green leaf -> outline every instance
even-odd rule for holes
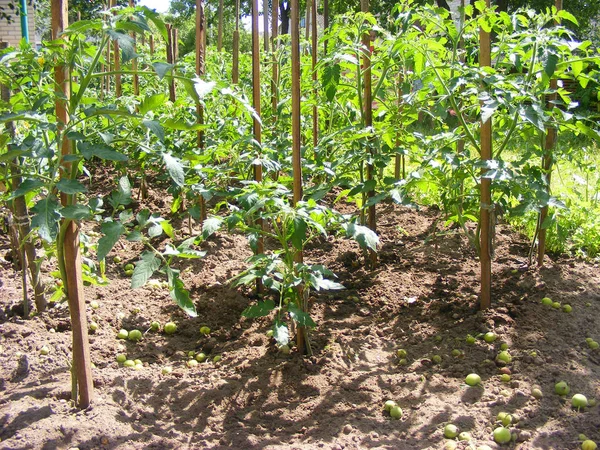
[[[62,192],[69,195],[74,194],[86,192],[87,188],[77,180],[65,179],[61,179],[56,185],[57,189]]]
[[[105,144],[92,144],[88,142],[79,142],[77,147],[87,161],[93,157],[97,157],[104,160],[117,161],[127,161],[128,157],[125,155],[114,150],[109,146]]]
[[[563,9],[557,12],[558,16],[559,17],[569,21],[576,25],[580,25],[574,15],[569,12]]]
[[[323,70],[322,77],[322,86],[325,92],[327,98],[329,102],[333,101],[336,95],[339,84],[341,72],[341,67],[338,63],[333,65],[326,65]]]
[[[125,63],[134,58],[138,56],[135,51],[134,45],[135,41],[129,34],[119,32],[115,30],[108,30],[107,33],[114,41],[118,42],[121,55],[121,61]]]
[[[146,284],[155,271],[159,269],[162,261],[152,253],[154,252],[146,251],[141,254],[141,260],[137,262],[132,276],[131,283],[132,290],[138,288]]]
[[[357,241],[362,249],[370,249],[376,252],[379,239],[377,234],[367,227],[353,223],[349,223],[345,225],[345,228],[347,237],[351,238]]]
[[[546,57],[546,61],[544,65],[544,71],[548,78],[551,78],[554,74],[559,58],[557,54],[552,52],[548,51]]]
[[[38,189],[44,186],[44,183],[39,180],[33,179],[25,179],[14,192],[10,195],[8,199],[12,200],[27,194],[28,193]]]
[[[223,222],[222,218],[217,216],[213,216],[208,218],[203,222],[202,227],[202,235],[203,239],[206,239],[216,232],[221,226]]]
[[[202,99],[212,92],[216,86],[216,82],[213,81],[207,82],[197,77],[194,81],[194,87],[199,99]]]
[[[253,318],[268,316],[275,307],[274,301],[270,299],[263,301],[259,301],[256,305],[248,306],[242,313],[242,317]]]
[[[197,317],[197,312],[194,304],[190,298],[189,293],[185,288],[183,283],[180,279],[178,273],[170,268],[167,268],[167,272],[170,294],[173,299],[186,314],[191,317]]]
[[[180,131],[197,131],[205,129],[208,127],[207,125],[195,123],[189,123],[183,120],[168,119],[163,122],[164,127]]]
[[[114,246],[119,239],[122,234],[126,231],[124,226],[119,222],[106,222],[101,226],[101,230],[104,235],[98,242],[97,257],[99,261],[103,260],[108,254]]]
[[[167,95],[162,93],[158,93],[160,94],[156,94],[144,97],[144,98],[139,106],[139,111],[141,115],[145,115],[149,112],[153,111],[162,106],[166,103],[167,99]]]
[[[59,212],[60,206],[54,198],[46,197],[37,202],[35,206],[30,210],[35,214],[32,219],[31,224],[33,228],[37,228],[40,237],[47,242],[54,242],[57,236],[58,232],[60,216]]]
[[[287,345],[289,342],[289,332],[288,328],[286,324],[278,320],[276,320],[273,327],[274,334],[274,338],[279,345]]]
[[[318,284],[314,287],[318,290],[343,290],[346,288],[340,283],[338,283],[328,279],[322,278],[318,280]]]
[[[68,219],[77,220],[82,220],[91,218],[92,214],[91,209],[87,205],[75,204],[77,205],[72,205],[62,208],[60,211],[61,216]]]
[[[160,80],[162,80],[168,73],[172,71],[175,66],[172,64],[165,63],[161,62],[156,62],[152,64]]]
[[[171,224],[168,220],[160,221],[160,225],[165,234],[172,239],[174,238],[174,230]]]
[[[173,181],[180,187],[184,186],[185,182],[185,176],[183,166],[180,161],[180,160],[167,153],[163,153],[163,159],[165,163],[168,172]]]
[[[291,318],[301,327],[315,327],[316,323],[313,320],[309,315],[309,314],[303,311],[294,303],[290,302],[287,307],[289,313]]]
[[[161,142],[164,142],[165,137],[165,133],[163,128],[158,121],[148,120],[143,120],[142,123],[145,127],[149,129]]]
[[[302,250],[304,242],[306,238],[307,224],[305,220],[301,217],[294,217],[293,222],[293,232],[291,238],[292,243],[297,250]]]

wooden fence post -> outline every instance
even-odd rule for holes
[[[166,53],[167,59],[167,63],[171,64],[175,63],[173,56],[173,28],[171,24],[166,24],[167,32]],[[175,82],[172,76],[168,83],[169,89],[169,97],[171,102],[176,102]]]
[[[88,331],[81,270],[82,264],[79,242],[79,227],[76,221],[70,221],[61,223],[61,231],[66,226],[64,241],[64,261],[66,276],[66,288],[71,320],[73,339],[73,368],[72,375],[75,379],[78,389],[78,398],[74,399],[80,408],[88,408],[93,398],[93,385],[91,369],[91,362],[88,338]],[[69,155],[71,151],[69,140],[62,134],[62,130],[69,120],[68,107],[68,100],[70,96],[69,69],[64,66],[55,66],[55,87],[57,91],[56,110],[58,129],[62,144],[61,152],[63,157]],[[52,34],[53,39],[58,39],[68,25],[67,0],[51,0]],[[68,196],[62,194],[61,199],[64,206],[69,202]],[[65,163],[66,169],[60,176],[66,176],[70,169],[69,164]]]
[[[239,81],[239,41],[240,37],[239,33],[240,7],[240,0],[236,0],[235,7],[235,29],[233,33],[233,51],[232,74],[232,82],[237,85]]]

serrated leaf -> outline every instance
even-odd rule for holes
[[[77,205],[72,205],[62,208],[60,211],[61,217],[74,220],[82,220],[90,218],[92,216],[92,212],[90,208],[86,205],[76,204]]]
[[[274,334],[274,338],[278,345],[287,345],[289,342],[289,332],[288,328],[286,324],[280,321],[275,321],[273,328]]]
[[[126,240],[129,242],[138,242],[142,241],[143,237],[143,236],[140,231],[135,230],[131,232],[126,236]]]
[[[379,239],[377,234],[367,227],[354,223],[350,223],[345,226],[347,237],[351,238],[357,241],[362,249],[370,249],[376,252]]]
[[[291,237],[291,241],[294,247],[299,250],[302,250],[306,237],[307,225],[306,221],[300,217],[294,217],[293,222],[293,232]]]
[[[93,157],[97,157],[104,160],[117,161],[127,161],[128,157],[125,155],[114,150],[109,146],[105,144],[92,144],[88,142],[79,142],[77,147],[87,161]]]
[[[122,234],[126,231],[124,226],[119,222],[106,222],[101,225],[101,230],[104,235],[98,242],[97,257],[99,261],[103,260],[108,254],[114,246],[119,239]]]
[[[206,239],[216,232],[221,226],[223,222],[223,218],[216,216],[207,218],[202,225],[202,235],[203,239]]]
[[[161,62],[156,62],[152,64],[160,80],[162,80],[168,73],[172,71],[175,66],[172,64],[165,63]]]
[[[152,225],[151,225],[148,230],[148,235],[150,238],[154,238],[159,236],[163,233],[163,229],[160,223],[156,223]]]
[[[303,311],[294,303],[290,302],[287,307],[289,313],[291,318],[301,327],[315,327],[316,323],[313,320],[309,315],[309,314]]]
[[[11,200],[27,194],[28,193],[38,189],[44,186],[44,183],[39,180],[33,179],[25,179],[14,192],[12,192],[8,199]]]
[[[168,173],[174,182],[180,187],[184,186],[185,182],[185,176],[183,166],[180,161],[180,160],[167,153],[163,153],[163,159],[167,168]]]
[[[146,251],[141,254],[141,260],[137,262],[131,279],[131,286],[133,290],[146,284],[155,271],[159,269],[162,261],[151,252]]]
[[[197,312],[194,304],[190,298],[189,293],[180,279],[178,273],[167,267],[167,272],[170,295],[182,310],[191,317],[197,317]]]
[[[47,197],[38,201],[31,211],[35,214],[32,219],[31,224],[33,228],[37,228],[39,236],[46,242],[54,242],[57,236],[58,232],[60,216],[59,212],[60,206],[54,198]]]
[[[199,124],[194,122],[193,123],[189,123],[183,120],[168,119],[163,122],[163,126],[167,128],[176,130],[181,131],[197,131],[202,130],[208,128],[208,126],[203,124]]]
[[[322,86],[325,92],[327,98],[330,103],[334,100],[339,84],[341,72],[341,68],[339,64],[335,64],[333,65],[328,65],[323,69],[322,78]]]
[[[216,86],[216,82],[213,81],[207,82],[197,77],[194,81],[194,87],[195,91],[200,99],[202,99],[212,92]]]
[[[139,110],[140,114],[144,115],[150,112],[155,110],[161,106],[164,105],[167,99],[167,95],[162,93],[151,95],[144,98],[139,106]]]
[[[134,39],[128,34],[119,32],[115,30],[108,30],[107,32],[110,37],[119,44],[119,48],[121,55],[121,61],[125,63],[134,58],[138,56],[135,51],[134,43]]]
[[[270,299],[264,301],[260,301],[256,304],[248,307],[242,312],[242,316],[249,318],[254,318],[268,316],[275,307],[274,301]]]
[[[546,61],[544,65],[544,71],[546,75],[550,78],[554,75],[559,58],[558,55],[549,51],[546,56]]]
[[[165,234],[172,239],[174,238],[174,230],[171,224],[168,220],[166,220],[161,222],[160,221],[160,225]]]
[[[87,188],[77,180],[66,179],[62,179],[55,185],[59,191],[69,195],[74,194],[86,192]]]
[[[163,128],[158,121],[150,120],[144,120],[143,119],[142,124],[147,128],[162,142],[164,142],[165,137],[165,133]]]

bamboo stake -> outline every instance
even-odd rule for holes
[[[398,94],[397,105],[398,125],[397,123],[396,139],[395,144],[397,149],[401,144],[400,138],[402,125],[401,121],[402,105],[402,99],[401,95],[402,93],[403,73],[400,71],[398,75],[398,79],[397,90]],[[396,180],[403,179],[405,178],[405,154],[396,153],[395,157],[395,161],[394,176]]]
[[[154,37],[155,36],[151,35],[149,37],[149,50],[151,59],[153,58],[155,49],[154,41]]]
[[[303,191],[301,157],[301,106],[300,79],[301,75],[300,60],[300,40],[299,17],[299,4],[298,0],[292,0],[291,7],[291,27],[292,87],[292,156],[293,178],[293,204],[294,208],[302,199]],[[310,346],[306,327],[299,326],[297,330],[296,344],[299,352],[304,353],[306,352],[310,354]],[[305,290],[300,286],[297,291],[302,310],[306,311],[308,306],[305,297]],[[299,263],[303,263],[303,251],[297,251],[295,255],[295,262]]]
[[[278,35],[278,25],[279,9],[277,0],[272,0],[272,8],[271,23],[272,27],[271,32],[272,42],[271,46],[273,54],[271,90],[272,110],[275,121],[277,117],[278,101],[278,96],[279,62],[277,58],[277,54],[278,43],[277,39]]]
[[[265,54],[268,54],[269,50],[269,0],[263,0],[263,22],[264,32],[263,31],[264,48]]]
[[[318,78],[317,70],[318,44],[317,14],[317,0],[312,0],[312,19],[311,23],[312,29],[312,77],[314,89],[313,122],[313,148],[316,149],[319,138],[319,127],[318,102],[318,91],[316,87]]]
[[[546,131],[545,145],[542,166],[543,173],[545,174],[548,191],[550,190],[553,160],[552,149],[553,151],[557,138],[557,132],[556,128],[548,127]],[[546,204],[541,210],[538,219],[538,245],[537,264],[539,267],[543,266],[546,247],[546,241],[547,231],[544,225],[549,213],[549,208]],[[557,97],[556,93],[553,93],[548,96],[547,107],[550,112],[554,106],[554,102]],[[555,6],[558,12],[563,9],[563,0],[555,0]],[[557,81],[554,77],[550,82],[550,86],[551,90],[556,91],[558,85]]]
[[[305,28],[305,39],[309,41],[310,35],[310,30],[311,12],[312,0],[310,0],[306,2],[306,7]]]
[[[240,0],[236,0],[235,9],[235,29],[233,35],[233,52],[232,75],[232,81],[235,85],[239,83],[239,38],[240,40],[239,31]]]
[[[88,408],[93,398],[93,386],[88,336],[87,317],[86,319],[81,267],[82,263],[79,242],[79,226],[75,220],[61,225],[66,228],[64,240],[64,261],[66,276],[66,286],[73,336],[73,353],[74,373],[78,386],[78,394],[77,405],[81,408]],[[69,72],[67,66],[55,66],[55,85],[57,90],[56,113],[59,135],[69,119],[67,104],[70,93]],[[57,39],[68,25],[67,0],[51,0],[52,33],[53,39]],[[63,157],[71,153],[69,141],[65,136],[61,136],[62,140],[61,152]],[[63,195],[61,199],[64,205],[69,201],[68,196]],[[66,171],[70,170],[69,164],[65,163]]]
[[[222,51],[223,37],[223,26],[224,0],[219,0],[218,15],[218,30],[217,49],[220,53]]]
[[[206,48],[204,45],[205,40],[204,39],[205,32],[204,23],[204,0],[196,0],[196,72],[199,78],[205,74],[205,62]],[[197,132],[197,144],[199,149],[204,149],[204,133],[202,129]],[[200,102],[197,107],[198,124],[204,124],[204,110]],[[205,217],[201,216],[203,221]]]
[[[173,55],[174,63],[177,63],[179,60],[179,32],[177,28],[173,28]]]
[[[327,32],[329,27],[329,0],[323,0],[323,6],[324,26],[325,32]],[[328,40],[324,40],[324,54],[326,55],[328,51]]]
[[[167,63],[174,64],[173,49],[173,28],[171,24],[166,24],[167,32],[166,53],[167,59]],[[172,76],[169,82],[169,95],[170,101],[174,103],[176,101],[175,82],[174,78]]]
[[[132,60],[132,70],[135,72],[133,76],[133,91],[135,96],[139,96],[139,75],[137,74],[138,66],[138,61],[137,57]],[[134,41],[133,46],[134,44],[134,52],[136,49],[136,39],[137,41],[136,33],[131,33],[132,37]],[[135,5],[135,0],[129,0],[129,6],[133,8]],[[137,111],[137,106],[136,109]]]
[[[481,292],[480,307],[483,311],[491,306],[491,270],[492,242],[491,229],[492,211],[493,207],[491,197],[491,180],[482,176],[480,184],[481,207],[480,208],[480,253],[481,275]],[[490,117],[486,122],[481,122],[481,160],[484,162],[492,158],[492,122]],[[480,27],[480,52],[479,59],[481,67],[487,67],[491,66],[491,46],[490,33]],[[486,7],[490,9],[490,0],[486,0]],[[482,175],[487,171],[483,168]]]
[[[114,60],[115,82],[115,96],[119,99],[122,95],[122,80],[120,70],[120,50],[118,40],[114,40]],[[116,0],[111,0],[112,6],[116,6]]]

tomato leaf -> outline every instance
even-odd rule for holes
[[[174,157],[167,153],[163,153],[163,158],[169,174],[173,181],[180,187],[184,186],[185,182],[185,176],[183,166],[180,161],[180,160]]]
[[[273,300],[269,299],[264,301],[260,301],[256,304],[248,307],[242,312],[242,316],[249,318],[254,318],[263,317],[269,315],[274,308],[275,308],[275,304]]]
[[[114,246],[119,239],[122,234],[126,231],[124,226],[119,222],[106,222],[101,226],[101,230],[104,235],[98,242],[97,257],[99,261],[103,260],[108,254]]]
[[[274,338],[279,345],[287,345],[289,342],[289,331],[287,325],[281,321],[277,320],[274,324],[273,328],[274,334]]]
[[[287,307],[289,313],[292,318],[299,326],[304,327],[315,327],[316,323],[313,320],[309,315],[309,314],[303,311],[294,303],[290,302]]]
[[[191,317],[197,317],[197,312],[194,304],[189,296],[189,292],[185,288],[183,283],[179,277],[179,272],[167,267],[167,272],[170,294],[171,297],[186,314]]]
[[[60,217],[59,210],[60,206],[54,198],[50,197],[45,197],[37,202],[35,206],[30,210],[35,214],[31,222],[32,227],[38,228],[38,233],[41,238],[47,242],[52,242],[56,239],[58,232],[58,224]]]
[[[141,260],[137,262],[131,280],[131,287],[134,289],[138,288],[146,284],[155,271],[159,269],[161,262],[162,261],[151,252],[146,251],[141,254]]]

